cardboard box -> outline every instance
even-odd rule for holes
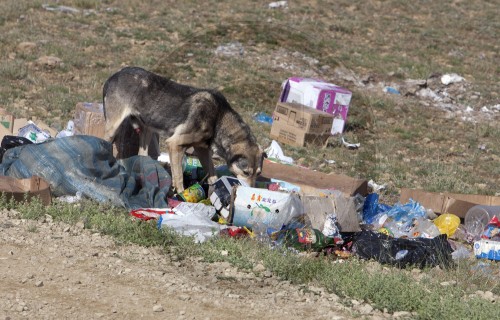
[[[44,205],[49,205],[51,201],[50,185],[43,179],[37,176],[32,176],[31,178],[23,179],[16,179],[11,177],[5,176],[0,176],[0,192],[5,194],[7,197],[7,199],[14,198],[15,201],[24,201],[27,196],[28,201],[29,200],[35,197],[39,197],[41,201]]]
[[[13,115],[9,113],[5,110],[1,108],[0,109],[0,122],[1,126],[0,127],[7,130],[8,132],[12,133],[13,129],[14,117]]]
[[[424,191],[425,190],[401,188],[400,203],[406,203],[411,198],[419,203],[427,209],[431,209],[435,212],[440,214],[445,213],[451,213],[461,218],[465,218],[467,211],[472,207],[478,204],[491,206],[496,205],[500,205],[500,197],[481,195],[460,194],[450,193],[435,193]]]
[[[263,165],[262,172],[258,179],[262,182],[273,178],[289,182],[300,187],[300,195],[307,195],[322,196],[328,194],[327,190],[338,190],[347,196],[353,196],[359,193],[366,197],[368,190],[368,182],[363,179],[358,179],[339,174],[327,174],[296,166],[285,165],[265,159]]]
[[[333,135],[342,133],[346,122],[349,106],[353,93],[346,89],[322,80],[296,77],[291,77],[283,83],[281,96],[280,97],[280,102],[295,102],[333,115],[334,117],[331,127],[330,133]]]
[[[103,139],[105,130],[105,121],[103,108],[103,104],[99,103],[80,102],[76,104],[74,116],[75,132],[77,134],[92,135]]]
[[[341,195],[337,196],[320,197],[316,196],[302,196],[301,200],[304,206],[304,210],[306,214],[311,222],[312,227],[321,231],[324,227],[327,215],[332,213],[336,215],[338,223],[341,232],[359,232],[361,230],[355,204],[353,197],[345,197]]]
[[[303,146],[307,143],[324,145],[330,134],[330,130],[333,120],[333,116],[327,113],[306,107],[299,104],[278,102],[273,115],[273,122],[271,128],[270,137],[280,142],[296,146]]]

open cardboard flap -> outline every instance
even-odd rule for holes
[[[417,189],[411,189],[403,188],[401,190],[400,203],[406,203],[410,198],[418,202],[427,209],[431,209],[435,212],[440,214],[447,213],[451,213],[461,218],[465,218],[467,211],[472,207],[479,204],[491,206],[500,205],[500,197],[481,195],[446,193],[435,193]]]
[[[333,174],[327,174],[305,168],[277,163],[265,159],[263,163],[262,173],[258,180],[264,181],[273,178],[289,182],[300,187],[301,189],[300,193],[306,195],[320,196],[325,194],[324,190],[338,190],[347,196],[353,196],[359,193],[363,196],[367,196],[368,184],[366,180],[353,178],[345,175]]]

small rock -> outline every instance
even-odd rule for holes
[[[494,296],[493,292],[489,291],[485,291],[483,295],[483,298],[492,302],[493,302],[497,299],[495,299],[495,294]]]
[[[396,312],[393,314],[393,318],[405,318],[411,316],[411,313],[406,311],[398,311],[400,312]]]
[[[456,281],[452,280],[453,281],[449,281],[441,282],[440,285],[443,286],[448,286],[456,284]]]
[[[257,264],[255,267],[254,265],[253,271],[258,273],[263,272],[266,270],[265,266],[262,264],[261,263]]]
[[[221,253],[222,256],[228,256],[228,254],[229,254],[227,250],[222,250]]]
[[[153,307],[153,312],[163,312],[164,310],[164,308],[160,305],[156,305],[154,306]]]
[[[187,301],[191,299],[192,298],[188,295],[186,294],[182,294],[178,296],[179,299],[183,301]]]
[[[32,42],[22,42],[18,44],[17,49],[19,51],[24,51],[22,52],[28,51],[32,51],[37,46],[36,43]]]
[[[37,281],[35,284],[36,287],[42,287],[44,285],[43,281]]]
[[[361,314],[365,315],[369,314],[373,311],[373,307],[371,305],[367,304],[361,304],[357,309]]]
[[[38,65],[45,66],[51,68],[53,68],[62,64],[62,60],[60,58],[53,56],[43,56],[36,60]]]

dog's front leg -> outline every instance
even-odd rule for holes
[[[167,145],[169,153],[172,176],[173,187],[178,194],[184,190],[183,178],[182,161],[186,148],[179,145],[173,141],[167,138]]]
[[[213,162],[212,157],[213,154],[211,149],[209,148],[199,147],[195,147],[194,150],[195,155],[198,157],[201,163],[204,170],[208,175],[208,182],[209,184],[213,184],[217,180],[217,176],[215,171]]]

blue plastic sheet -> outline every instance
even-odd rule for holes
[[[115,205],[131,209],[153,207],[160,208],[167,207],[167,194],[171,186],[171,178],[167,171],[157,161],[145,156],[135,156],[117,161],[112,155],[112,144],[94,136],[76,135],[47,141],[43,143],[26,145],[13,148],[6,151],[0,165],[0,175],[8,176],[20,179],[30,177],[34,175],[40,176],[50,184],[51,191],[54,196],[75,195],[78,190],[86,197],[101,202],[110,202]]]

